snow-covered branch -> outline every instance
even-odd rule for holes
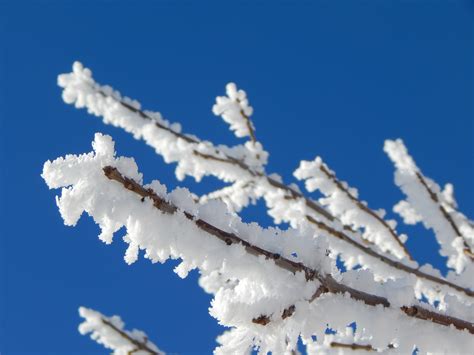
[[[234,234],[224,231],[185,211],[183,213],[186,218],[194,222],[199,228],[207,233],[216,237],[222,241],[227,245],[238,244],[242,245],[249,254],[263,257],[268,260],[273,260],[278,267],[285,269],[294,274],[300,272],[304,274],[307,281],[311,281],[318,280],[321,284],[311,298],[311,302],[323,293],[339,293],[349,295],[352,299],[364,302],[365,304],[373,306],[381,305],[385,307],[390,307],[390,302],[386,299],[382,297],[365,293],[337,282],[331,275],[322,273],[318,270],[307,267],[302,263],[287,259],[279,254],[268,251],[256,245],[254,245]],[[142,199],[147,198],[151,199],[155,207],[161,211],[168,214],[173,214],[178,212],[178,207],[169,203],[150,189],[146,189],[135,181],[124,176],[115,168],[110,166],[103,167],[104,174],[110,179],[120,183],[127,189],[139,195]],[[474,334],[474,324],[456,319],[452,317],[441,315],[418,306],[402,306],[401,308],[407,315],[426,320],[432,320],[439,324],[452,325],[459,329],[467,329]],[[266,325],[270,321],[270,317],[264,315],[252,319],[254,323]],[[285,319],[294,313],[295,306],[291,305],[283,310],[281,318]]]
[[[376,212],[370,209],[365,202],[358,199],[358,190],[348,186],[347,182],[341,182],[323,161],[319,156],[313,161],[302,161],[299,167],[294,173],[295,177],[301,180],[305,180],[305,185],[308,191],[312,192],[318,189],[326,196],[318,201],[322,204],[328,207],[331,213],[339,218],[345,225],[349,225],[356,229],[363,228],[362,236],[370,242],[375,244],[381,248],[383,252],[389,252],[401,260],[405,256],[413,259],[404,244],[407,238],[405,235],[399,236],[395,231],[396,222],[392,220],[386,221],[382,218],[386,211],[381,210]]]
[[[402,201],[395,206],[394,210],[402,216],[406,224],[412,224],[422,221],[425,226],[433,230],[440,247],[440,254],[449,258],[447,264],[459,274],[464,272],[472,278],[474,254],[474,229],[470,221],[463,214],[456,210],[456,203],[452,194],[452,185],[448,185],[443,192],[438,184],[424,175],[409,154],[402,140],[398,139],[394,141],[386,140],[384,149],[396,167],[395,182],[407,196],[406,200]]]
[[[212,110],[215,115],[220,116],[230,125],[230,129],[234,132],[237,137],[242,137],[249,136],[252,142],[256,143],[255,128],[250,118],[253,113],[253,109],[249,104],[245,90],[237,90],[236,83],[228,83],[226,87],[226,92],[227,96],[220,96],[216,98],[216,103],[213,107]]]
[[[166,355],[157,346],[150,341],[145,333],[139,330],[133,329],[131,332],[124,329],[125,324],[119,316],[108,317],[97,311],[80,306],[79,311],[80,316],[84,318],[84,322],[79,325],[79,332],[83,335],[90,333],[91,338],[106,348],[113,350],[113,354],[120,355],[128,355],[132,354],[141,355]]]
[[[124,226],[128,232],[124,240],[129,246],[124,259],[130,264],[137,259],[139,250],[145,250],[145,258],[162,262],[169,258],[181,258],[182,262],[175,271],[184,278],[191,269],[198,268],[201,274],[201,286],[215,295],[210,313],[222,324],[247,331],[254,344],[269,351],[277,351],[282,345],[295,346],[298,336],[307,337],[313,334],[321,334],[321,325],[331,324],[336,330],[355,320],[374,333],[382,320],[391,330],[384,335],[378,333],[377,342],[371,345],[379,349],[392,343],[399,349],[407,349],[416,344],[430,351],[439,348],[440,344],[413,340],[408,328],[415,326],[426,331],[430,338],[443,337],[444,343],[455,349],[463,349],[473,345],[474,326],[472,319],[462,320],[458,318],[461,314],[466,315],[467,308],[454,299],[450,300],[454,307],[441,312],[422,305],[415,298],[413,280],[399,280],[375,281],[367,270],[352,271],[341,275],[330,258],[326,257],[327,244],[315,243],[311,230],[294,230],[262,229],[258,225],[242,223],[237,215],[227,212],[220,202],[212,201],[204,205],[196,204],[187,190],[178,189],[168,194],[164,186],[155,181],[148,185],[142,185],[142,178],[132,158],[116,158],[112,138],[96,134],[93,152],[79,156],[70,155],[45,164],[43,176],[50,188],[62,188],[62,194],[57,203],[66,224],[75,225],[84,210],[101,226],[100,239],[107,243],[112,241],[113,233]]]
[[[169,163],[177,162],[176,174],[179,180],[187,174],[199,180],[206,175],[213,175],[234,185],[215,193],[225,201],[231,200],[236,211],[261,197],[265,198],[269,213],[277,223],[286,221],[296,228],[313,230],[313,236],[323,243],[327,243],[331,258],[341,257],[348,269],[358,266],[371,270],[377,279],[417,277],[417,293],[419,297],[425,296],[432,304],[438,301],[444,303],[444,294],[452,294],[462,298],[467,296],[470,300],[474,293],[469,287],[470,281],[450,276],[447,280],[441,277],[440,273],[427,266],[419,267],[416,262],[405,259],[398,261],[394,260],[380,249],[376,250],[360,242],[362,235],[343,223],[334,215],[318,203],[304,196],[295,188],[283,184],[278,176],[264,174],[262,159],[267,160],[267,153],[262,151],[258,154],[249,155],[247,150],[255,146],[252,142],[248,142],[243,146],[229,147],[221,145],[217,146],[192,136],[181,133],[180,125],[167,123],[159,113],[141,110],[139,103],[122,96],[107,86],[100,86],[93,80],[90,70],[75,62],[72,73],[60,75],[58,79],[59,85],[64,88],[63,95],[65,102],[72,104],[79,108],[86,108],[91,113],[103,117],[104,122],[120,127],[133,134],[135,138],[142,139],[151,146]],[[375,238],[374,241],[385,240],[387,238]]]

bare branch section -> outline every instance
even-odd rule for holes
[[[106,90],[95,83],[91,77],[90,71],[85,74],[86,78],[65,78],[69,75],[77,75],[76,68],[74,73],[59,77],[60,85],[65,88],[62,96],[67,103],[75,103],[76,107],[87,107],[90,112],[103,117],[105,122],[121,127],[134,134],[135,138],[142,138],[164,156],[166,162],[177,161],[179,166],[181,158],[176,158],[163,151],[169,144],[186,143],[189,154],[184,154],[183,157],[190,156],[205,163],[209,162],[221,164],[222,166],[213,165],[213,169],[204,172],[200,170],[195,172],[195,176],[212,173],[228,181],[237,181],[243,176],[249,180],[253,180],[261,186],[297,206],[303,203],[308,213],[303,211],[301,217],[297,217],[296,223],[310,222],[319,232],[342,241],[353,247],[355,255],[361,254],[366,255],[394,269],[414,275],[421,279],[445,286],[470,297],[474,297],[474,292],[467,288],[455,284],[442,278],[431,275],[401,262],[395,261],[383,254],[378,253],[354,240],[351,236],[353,232],[351,228],[344,225],[328,211],[315,202],[278,180],[250,167],[246,162],[233,156],[229,150],[224,150],[194,137],[186,135],[175,129],[155,114],[142,111],[139,105],[110,90]],[[149,127],[155,128],[157,133],[165,135],[157,140],[151,135],[147,135],[150,131]],[[93,102],[98,99],[102,99],[101,104]],[[72,79],[79,82],[69,83]]]
[[[371,351],[375,351],[377,350],[370,345],[369,344],[365,345],[354,343],[349,344],[345,343],[336,342],[332,342],[331,341],[330,346],[334,348],[338,348],[354,350],[362,350]]]
[[[354,351],[358,353],[365,352],[388,352],[396,347],[393,343],[389,343],[386,347],[376,347],[371,344],[374,340],[373,336],[366,333],[365,329],[361,329],[359,330],[351,326],[347,326],[346,329],[339,329],[334,333],[330,333],[326,334],[315,342],[311,340],[307,339],[307,346],[312,354],[327,353],[327,350],[334,349],[328,353],[350,353],[350,351]]]
[[[337,282],[331,275],[323,274],[317,270],[308,267],[299,262],[292,261],[278,254],[272,253],[262,248],[252,244],[236,235],[225,231],[201,219],[197,218],[186,211],[182,211],[186,218],[191,221],[199,228],[208,234],[218,238],[228,246],[235,244],[239,244],[243,246],[248,253],[257,256],[262,256],[266,259],[273,260],[275,265],[294,274],[298,272],[304,273],[307,281],[318,280],[325,288],[323,291],[336,294],[347,294],[354,300],[361,301],[370,306],[376,306],[391,307],[390,302],[385,298],[360,291]],[[154,207],[166,214],[174,214],[179,210],[176,206],[157,195],[153,190],[145,188],[134,180],[122,175],[115,167],[107,166],[102,169],[106,177],[119,183],[128,190],[138,195],[143,201],[147,198],[153,201]],[[404,306],[399,309],[408,316],[428,321],[446,326],[453,326],[460,330],[467,330],[474,335],[474,324],[457,318],[441,314],[427,310],[419,306]],[[282,317],[288,318],[294,311],[294,305],[283,312]],[[261,321],[256,323],[264,325],[263,319],[270,321],[270,316],[261,316]],[[317,293],[321,294],[322,292],[319,288]]]
[[[131,331],[125,330],[123,321],[117,316],[107,317],[99,312],[82,307],[79,310],[80,314],[85,320],[79,327],[80,334],[84,334],[91,333],[91,338],[100,344],[107,348],[114,350],[114,354],[132,354],[137,352],[154,355],[166,355],[156,345],[150,342],[146,334],[141,331],[135,329]]]

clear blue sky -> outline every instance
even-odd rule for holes
[[[359,188],[362,197],[373,207],[390,209],[402,196],[393,183],[393,167],[381,149],[385,138],[402,137],[426,174],[441,183],[453,182],[462,211],[474,216],[473,190],[474,6],[472,1],[391,1],[387,0],[282,2],[248,1],[244,2],[104,1],[0,1],[0,138],[1,150],[0,219],[0,353],[105,353],[104,349],[77,332],[79,305],[85,305],[109,314],[121,314],[128,325],[144,330],[166,351],[209,353],[215,344],[214,339],[222,330],[207,313],[210,299],[197,285],[196,272],[183,282],[171,271],[175,264],[153,265],[144,259],[129,267],[123,261],[125,246],[118,237],[112,246],[106,246],[97,239],[98,228],[84,216],[76,228],[64,227],[53,198],[57,192],[48,190],[40,175],[44,161],[69,153],[88,152],[95,131],[113,135],[120,155],[134,156],[148,181],[155,177],[170,186],[177,186],[173,171],[149,148],[118,129],[103,125],[98,119],[63,103],[56,82],[57,74],[69,71],[74,60],[79,60],[92,69],[98,79],[141,101],[146,109],[160,110],[168,120],[182,122],[185,131],[217,142],[231,144],[237,141],[224,123],[210,113],[215,96],[223,94],[226,82],[233,81],[246,90],[254,107],[257,135],[271,155],[268,171],[281,173],[287,183],[293,181],[291,173],[301,160],[321,155],[339,176]],[[401,228],[410,234],[408,246],[419,260],[439,266],[442,261],[432,237],[420,228]],[[244,218],[269,224],[262,205],[246,210]],[[198,185],[189,179],[183,183],[200,193],[218,185],[213,178]]]

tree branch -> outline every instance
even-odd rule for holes
[[[458,227],[455,222],[450,215],[446,210],[439,200],[437,195],[428,185],[422,174],[417,170],[416,175],[421,184],[426,190],[432,201],[436,203],[441,213],[453,230],[455,234],[463,240],[464,250],[465,255],[469,257],[474,260],[474,254],[464,237],[461,233]]]
[[[148,343],[147,338],[145,342],[141,342],[131,337],[125,332],[122,330],[118,328],[113,324],[107,320],[101,317],[101,320],[104,324],[112,329],[125,339],[136,346],[136,349],[132,351],[132,353],[138,350],[146,351],[153,355],[161,355],[161,353],[154,351],[146,345],[147,341]]]
[[[132,354],[136,352],[145,353],[153,355],[165,355],[158,347],[149,340],[144,332],[136,330],[128,331],[124,329],[124,324],[120,317],[116,316],[108,317],[95,310],[79,307],[79,314],[85,319],[79,326],[79,332],[83,335],[90,333],[91,339],[109,349],[112,349],[114,354]]]
[[[386,298],[370,294],[347,286],[336,281],[331,275],[323,274],[317,270],[308,267],[300,262],[296,262],[252,244],[236,235],[225,231],[201,219],[197,218],[188,212],[182,211],[185,217],[206,233],[219,239],[229,246],[233,244],[241,244],[248,253],[257,256],[261,256],[274,261],[275,265],[294,274],[298,272],[303,272],[307,281],[311,281],[318,280],[327,290],[327,292],[337,294],[348,294],[352,299],[361,301],[370,306],[376,306],[391,307],[390,303]],[[154,207],[166,214],[174,214],[179,210],[176,206],[160,197],[151,189],[147,189],[133,180],[123,175],[114,167],[107,166],[102,169],[106,177],[119,183],[127,189],[141,197],[142,202],[147,198],[153,201]],[[407,316],[416,318],[447,326],[451,325],[460,330],[467,330],[474,335],[474,324],[457,318],[441,314],[427,310],[419,306],[404,306],[400,308]],[[282,316],[289,317],[294,311],[294,305],[289,307],[287,313],[283,312]],[[323,292],[318,289],[317,293]],[[270,320],[269,316],[260,316],[266,317]]]
[[[240,111],[240,113],[245,120],[246,122],[247,129],[248,129],[251,140],[254,143],[258,142],[257,141],[254,128],[253,123],[248,115],[247,116],[242,108]],[[240,101],[241,100],[237,99],[237,102],[240,103]]]
[[[350,199],[354,202],[359,209],[368,214],[372,217],[376,219],[381,225],[387,229],[392,237],[396,242],[402,249],[406,255],[410,260],[414,260],[412,256],[406,247],[404,243],[401,242],[398,235],[394,230],[388,223],[371,209],[362,203],[358,198],[354,197],[352,193],[346,188],[343,185],[337,178],[335,174],[331,174],[323,163],[318,167],[337,187],[341,191]]]

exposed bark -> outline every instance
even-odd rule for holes
[[[426,190],[428,194],[432,200],[438,207],[441,213],[453,230],[457,236],[463,239],[464,251],[463,249],[464,254],[474,260],[474,254],[472,249],[467,243],[464,236],[460,232],[459,228],[454,221],[451,216],[446,210],[439,200],[438,196],[435,192],[431,190],[421,173],[416,172],[416,176],[422,185]]]
[[[336,342],[331,342],[330,345],[331,347],[338,348],[342,348],[354,350],[362,350],[371,351],[375,351],[377,350],[370,345],[368,343],[367,345],[363,345],[355,343],[348,344],[344,343]]]
[[[145,339],[145,342],[141,342],[133,338],[127,334],[127,333],[120,329],[115,326],[114,324],[103,318],[101,318],[101,321],[106,325],[112,329],[122,337],[124,338],[131,343],[137,347],[133,350],[129,353],[131,353],[135,352],[139,350],[146,351],[151,354],[154,355],[161,355],[161,353],[155,351],[148,347],[146,343],[147,343],[147,339]]]

